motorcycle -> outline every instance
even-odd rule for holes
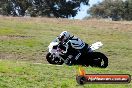
[[[46,56],[46,59],[50,64],[61,65],[64,63],[68,65],[78,65],[89,66],[89,65],[93,67],[95,67],[106,68],[108,65],[108,59],[103,53],[99,52],[95,52],[95,50],[96,50],[103,46],[104,45],[100,42],[93,43],[93,44],[89,46],[88,51],[86,54],[82,54],[76,50],[70,47],[69,48],[66,46],[64,46],[60,44],[59,43],[57,39],[57,38],[51,42],[48,47],[48,52]]]

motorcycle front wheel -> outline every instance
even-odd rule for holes
[[[62,65],[64,62],[58,58],[56,57],[55,59],[51,53],[47,53],[46,58],[47,61],[51,64],[58,65]]]

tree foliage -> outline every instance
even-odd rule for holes
[[[126,1],[122,0],[105,0],[100,3],[93,5],[88,11],[88,12],[92,17],[107,18],[112,18],[114,20],[121,20],[119,19],[128,20],[132,20],[132,0],[124,0]]]
[[[21,16],[27,15],[34,16],[46,16],[50,17],[52,16],[65,18],[72,17],[76,16],[77,12],[79,11],[80,7],[81,4],[88,5],[89,0],[8,0],[4,1],[6,0],[1,0],[0,2],[2,10],[2,14],[5,15]],[[2,5],[1,3],[2,1]]]

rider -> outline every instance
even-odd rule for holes
[[[81,56],[79,55],[85,55],[88,51],[88,44],[87,44],[83,41],[77,37],[73,35],[72,35],[68,32],[67,31],[63,31],[58,37],[59,40],[62,45],[66,45],[68,50],[69,47],[71,47],[78,51],[78,53],[75,57],[74,59],[77,60],[79,60],[77,59]]]

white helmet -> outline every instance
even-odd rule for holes
[[[63,31],[59,36],[58,38],[61,43],[64,43],[68,38],[69,40],[70,34],[70,33],[66,31]]]

